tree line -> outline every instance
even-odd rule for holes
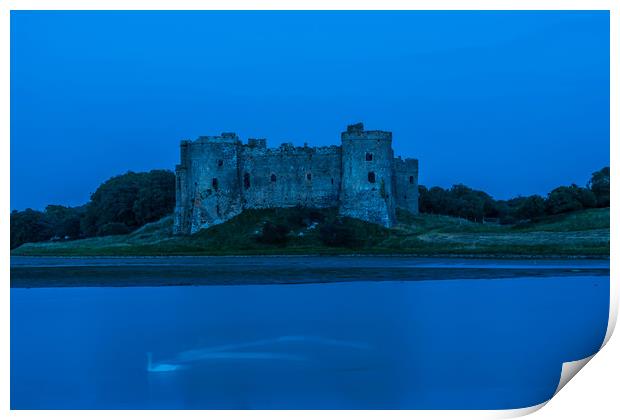
[[[156,221],[172,212],[175,204],[175,174],[168,170],[153,170],[141,173],[131,172],[113,177],[101,184],[91,196],[87,204],[76,207],[70,207],[59,205],[48,205],[44,211],[29,209],[22,211],[12,211],[10,219],[11,229],[11,249],[27,242],[36,242],[52,240],[66,240],[117,234],[126,234],[148,223]]]
[[[66,240],[129,233],[148,223],[156,221],[172,212],[175,204],[175,175],[169,170],[154,170],[140,173],[131,172],[110,178],[98,187],[85,205],[74,207],[58,205],[48,205],[44,211],[29,209],[11,212],[11,249],[15,248],[26,242],[36,242],[52,240]],[[436,187],[428,188],[420,186],[419,206],[420,212],[458,217],[477,222],[494,219],[504,224],[510,224],[537,219],[541,217],[597,207],[609,207],[610,175],[609,166],[593,173],[585,188],[574,185],[557,187],[545,197],[535,195],[504,200],[495,200],[488,194],[460,184],[447,189]],[[263,234],[265,242],[276,241],[287,233],[276,227],[268,226]],[[331,231],[320,232],[327,242],[336,240],[339,227],[335,226]]]
[[[433,187],[429,189],[423,186],[419,186],[419,209],[421,213],[427,213],[454,216],[476,222],[494,219],[503,224],[511,224],[538,219],[542,217],[591,208],[609,207],[610,199],[610,167],[605,167],[593,173],[585,188],[574,184],[555,188],[544,197],[539,195],[521,196],[507,200],[495,200],[485,192],[473,189],[461,184],[455,185],[450,188]]]

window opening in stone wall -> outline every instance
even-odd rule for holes
[[[331,183],[333,186],[334,182],[334,180],[332,177],[331,179]]]
[[[270,180],[272,181],[270,182],[276,182],[277,178],[275,174],[271,174]]]
[[[223,165],[223,160],[219,159],[218,161],[217,159],[217,165],[218,167],[222,167]]]
[[[374,172],[368,172],[368,181],[371,183],[375,183],[376,181],[376,176]]]
[[[244,173],[243,181],[244,187],[246,190],[250,188],[250,174],[246,172],[247,173]]]
[[[215,191],[219,190],[218,189],[218,180],[217,178],[213,178],[212,181],[212,186]]]
[[[371,153],[366,153],[365,159],[367,160],[365,161],[372,161],[373,159],[373,154]]]
[[[306,179],[309,181],[313,180],[312,179],[312,175],[311,173],[307,173],[306,175]]]
[[[412,184],[414,183],[414,176],[409,176],[409,183]]]

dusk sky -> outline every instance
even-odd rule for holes
[[[106,179],[130,170],[173,169],[179,158],[179,141],[234,130],[244,141],[249,137],[266,137],[272,148],[286,141],[316,145],[340,144],[340,133],[351,123],[364,122],[366,128],[392,131],[395,154],[420,159],[420,183],[429,186],[461,183],[487,192],[497,198],[546,193],[556,186],[574,183],[584,186],[592,172],[609,164],[609,12],[61,12],[26,12],[11,12],[11,208],[43,208],[48,204],[78,205],[87,202],[91,193]]]

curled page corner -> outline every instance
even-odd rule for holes
[[[596,353],[585,358],[574,361],[566,362],[562,364],[561,376],[557,387],[553,395],[554,397],[596,354]],[[506,410],[497,414],[494,418],[512,418],[524,416],[536,412],[546,405],[551,399],[533,406],[517,409]]]
[[[533,406],[516,409],[504,410],[495,415],[494,418],[504,419],[509,418],[515,418],[525,416],[533,413],[539,410],[546,405],[550,400],[543,402]]]
[[[605,346],[611,337],[615,329],[616,324],[618,315],[618,303],[620,299],[620,289],[615,283],[617,282],[610,281],[610,305],[608,323],[606,334],[602,343],[601,348]]]
[[[579,360],[568,362],[563,363],[562,367],[561,376],[557,387],[554,393],[554,397],[584,366],[595,356],[596,352],[595,354]]]

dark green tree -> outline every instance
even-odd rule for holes
[[[609,207],[610,203],[610,167],[605,167],[600,170],[593,173],[591,178],[588,183],[588,187],[593,193],[595,195],[597,207]]]
[[[444,214],[448,214],[448,198],[446,190],[437,186],[427,189],[423,186],[419,186],[420,197],[419,195],[419,208],[421,213]]]
[[[52,237],[53,233],[49,225],[45,222],[44,213],[31,209],[27,209],[23,211],[12,211],[10,217],[10,245],[11,249],[15,248],[27,242],[38,242],[48,240]]]
[[[538,195],[533,195],[522,199],[516,208],[515,213],[516,220],[532,220],[544,216],[545,214],[546,203],[544,198]]]
[[[564,186],[556,188],[549,193],[546,202],[546,213],[551,215],[558,214],[590,208],[596,206],[596,198],[594,194],[591,190],[572,184],[571,186]]]
[[[51,229],[53,238],[64,239],[75,239],[81,236],[80,225],[80,221],[85,211],[84,207],[69,207],[58,205],[48,205],[45,210],[44,215],[44,220]]]
[[[175,203],[175,177],[172,172],[164,170],[153,170],[143,176],[144,180],[138,191],[133,207],[137,225],[141,226],[158,220],[173,211]]]
[[[428,188],[423,185],[418,185],[418,209],[420,213],[432,213],[430,205],[430,199],[429,192]]]
[[[102,184],[91,197],[91,201],[86,205],[86,211],[81,224],[82,231],[88,236],[98,235],[105,231],[100,229],[105,225],[112,223],[123,223],[131,231],[145,224],[156,220],[173,211],[175,200],[175,176],[171,171],[155,170],[147,173],[137,173],[131,172],[111,178]]]
[[[421,212],[447,215],[469,219],[470,220],[482,222],[485,217],[499,217],[499,209],[494,199],[484,192],[472,189],[462,184],[457,184],[446,190],[440,187],[433,187],[429,190],[422,186],[419,187],[419,208]]]

